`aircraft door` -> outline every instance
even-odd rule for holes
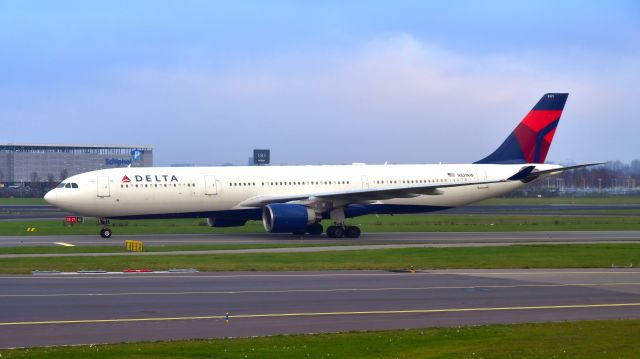
[[[205,195],[215,195],[218,193],[217,190],[217,186],[216,179],[214,175],[205,175]]]
[[[362,189],[368,189],[370,188],[369,184],[369,180],[367,175],[363,175],[361,176],[362,182]]]
[[[100,197],[109,197],[110,195],[110,188],[109,177],[107,176],[99,176],[97,180],[97,196]]]
[[[487,180],[486,171],[484,170],[479,170],[475,173],[477,173],[477,180],[480,181],[485,181]],[[479,189],[488,189],[490,185],[486,184],[481,184],[476,187]]]

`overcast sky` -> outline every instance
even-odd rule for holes
[[[626,161],[640,157],[640,1],[223,1],[50,1],[0,0],[0,143],[135,144],[155,146],[155,165],[186,163],[214,165],[226,162],[245,164],[253,148],[271,148],[274,164],[363,163],[467,163],[480,159],[495,149],[546,91],[571,93],[547,160],[558,162],[590,162],[614,159]]]

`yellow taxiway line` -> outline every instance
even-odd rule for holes
[[[265,314],[248,314],[230,315],[228,319],[268,318],[289,317],[330,316],[363,315],[406,314],[450,313],[466,312],[489,311],[507,311],[530,310],[559,309],[611,308],[618,307],[640,307],[640,303],[609,303],[605,304],[585,304],[563,305],[532,306],[496,307],[462,308],[424,309],[396,310],[354,311],[330,312],[269,313]],[[195,316],[173,317],[100,319],[59,320],[41,321],[7,322],[0,322],[0,326],[36,325],[57,324],[81,324],[114,323],[141,322],[160,321],[197,320],[218,319],[226,319],[226,315],[210,315],[208,316]]]

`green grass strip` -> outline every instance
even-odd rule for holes
[[[640,320],[604,320],[568,322],[478,326],[474,327],[436,328],[367,332],[361,332],[226,339],[198,340],[44,348],[12,350],[0,350],[3,358],[126,358],[262,358],[266,359],[311,358],[477,358],[504,359],[508,358],[531,359],[568,358],[640,358]]]
[[[144,252],[194,251],[213,250],[261,249],[266,248],[288,248],[311,247],[316,247],[327,246],[324,244],[214,244],[210,245],[144,245]],[[0,247],[0,254],[59,254],[82,253],[123,253],[127,252],[126,248],[124,244],[121,246],[77,246],[73,247],[57,246],[34,246],[12,247]],[[330,246],[346,246],[349,244],[332,244]]]
[[[103,269],[113,271],[119,271],[126,268],[150,268],[156,270],[165,270],[171,268],[195,268],[201,271],[291,271],[318,270],[390,270],[407,269],[413,266],[418,269],[450,269],[473,268],[487,269],[504,268],[599,268],[633,264],[637,266],[640,262],[640,244],[571,244],[567,245],[523,245],[500,247],[419,248],[299,253],[216,254],[212,255],[128,256],[30,258],[0,258],[0,273],[7,274],[29,273],[33,270],[46,270],[75,271],[83,269]]]
[[[380,216],[370,215],[350,219],[347,223],[360,226],[363,232],[475,232],[536,231],[593,231],[616,230],[640,230],[640,216],[560,216],[520,215],[462,215],[426,214],[424,215],[412,215]],[[128,235],[143,234],[231,234],[265,233],[261,221],[250,221],[243,227],[220,228],[209,228],[204,219],[175,219],[168,220],[113,221],[111,227],[115,233]],[[85,223],[71,226],[63,224],[62,220],[39,220],[0,222],[0,236],[67,235],[98,235],[100,227],[96,223],[95,219],[87,218]],[[36,232],[28,232],[27,228],[37,228]],[[328,225],[330,221],[324,221],[324,226]]]

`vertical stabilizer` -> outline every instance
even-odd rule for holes
[[[474,163],[483,164],[507,164],[530,163],[544,163],[569,93],[549,93],[544,95],[503,143],[492,154]]]

